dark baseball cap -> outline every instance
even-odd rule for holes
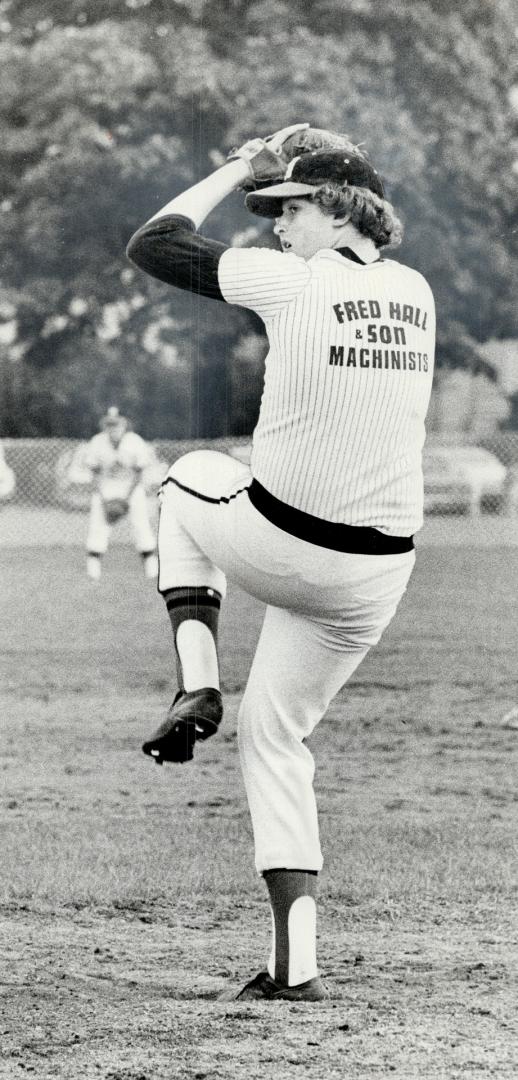
[[[366,188],[384,199],[383,184],[376,170],[363,156],[339,149],[325,151],[312,151],[294,159],[289,165],[283,181],[277,184],[249,193],[245,200],[247,208],[256,215],[272,218],[279,216],[282,210],[282,200],[291,197],[301,197],[311,195],[319,187],[328,182],[362,188]]]

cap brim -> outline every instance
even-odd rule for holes
[[[256,215],[271,218],[279,216],[283,200],[290,197],[300,197],[310,195],[315,191],[315,186],[289,180],[279,184],[249,193],[244,200],[248,209]]]

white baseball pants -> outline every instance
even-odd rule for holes
[[[143,486],[139,483],[130,494],[129,501],[128,517],[136,550],[140,553],[154,551],[156,546],[156,538],[150,524],[146,494]],[[94,554],[102,555],[106,553],[112,526],[106,520],[101,496],[98,492],[94,492],[91,499],[89,522],[86,543],[87,551]]]
[[[227,578],[267,605],[262,631],[239,712],[238,733],[241,763],[253,826],[258,872],[279,867],[320,871],[322,863],[315,798],[313,788],[314,760],[305,742],[335,696],[388,625],[405,590],[414,565],[415,551],[392,555],[368,555],[337,552],[301,540],[274,526],[253,507],[245,491],[252,479],[248,468],[233,458],[217,452],[195,451],[179,459],[169,472],[162,491],[158,538],[159,558],[158,588],[162,591],[179,586],[210,586],[225,595]]]

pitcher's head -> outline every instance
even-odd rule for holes
[[[342,150],[308,152],[290,162],[284,178],[280,183],[249,193],[246,198],[246,205],[254,214],[275,219],[275,232],[279,237],[283,249],[308,259],[320,249],[346,246],[354,232],[371,239],[377,248],[401,243],[402,226],[391,205],[385,198],[383,184],[377,172],[366,158],[359,154]]]

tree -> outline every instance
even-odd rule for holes
[[[1,167],[4,295],[0,308],[0,343],[12,434],[89,432],[114,394],[148,435],[225,434],[252,428],[257,410],[264,348],[242,349],[263,330],[250,313],[171,290],[132,270],[123,254],[132,231],[171,196],[223,160],[226,150],[249,135],[301,119],[347,131],[366,146],[407,226],[400,257],[426,274],[437,297],[439,364],[468,367],[479,361],[478,344],[490,337],[517,337],[515,238],[512,225],[518,182],[513,166],[515,119],[507,95],[517,71],[515,21],[511,0],[464,0],[455,7],[445,0],[399,0],[396,6],[367,0],[316,0],[304,6],[292,0],[233,1],[224,5],[218,0],[100,0],[86,9],[81,0],[47,0],[44,19],[37,0],[2,0],[0,122],[4,153]],[[249,229],[247,242],[273,243],[268,224],[250,218],[237,194],[212,216],[207,231],[223,240]],[[249,405],[240,379],[253,387]]]

